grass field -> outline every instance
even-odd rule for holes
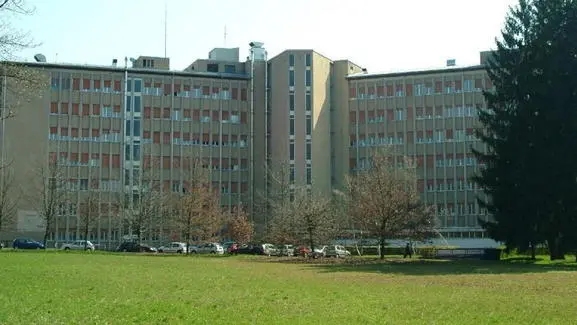
[[[553,264],[544,261],[533,263],[516,260],[502,262],[472,261],[451,262],[392,259],[384,262],[361,258],[338,264],[295,263],[298,259],[273,262],[270,258],[230,257],[145,256],[90,253],[16,252],[6,250],[0,253],[0,324],[396,324],[576,324],[577,264],[568,262]]]

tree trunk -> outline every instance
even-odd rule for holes
[[[384,259],[385,253],[385,240],[384,236],[381,236],[380,239],[379,248],[380,246],[380,259]]]
[[[309,229],[308,233],[309,237],[309,242],[311,249],[311,253],[313,257],[316,257],[314,250],[314,242],[312,232],[313,231]]]
[[[534,246],[532,242],[531,244],[531,259],[534,260],[536,259],[536,251],[535,244]]]
[[[50,218],[45,218],[46,223],[45,228],[45,230],[43,240],[43,245],[46,247],[49,231],[51,226],[50,222]]]
[[[560,238],[559,237],[555,237],[548,240],[549,251],[550,255],[550,260],[561,260],[565,259],[565,255],[562,247]]]

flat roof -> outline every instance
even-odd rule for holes
[[[126,71],[133,73],[148,74],[170,76],[187,77],[218,78],[221,79],[248,80],[251,78],[248,74],[240,73],[221,73],[209,72],[187,71],[164,70],[143,68],[119,67],[95,65],[63,63],[31,62],[5,61],[14,64],[19,64],[31,67],[51,69],[66,69],[70,70],[112,72],[123,73]]]
[[[414,76],[418,75],[435,74],[441,73],[460,72],[464,72],[480,70],[483,70],[487,67],[483,65],[474,65],[470,66],[464,66],[460,67],[456,66],[450,66],[438,68],[423,69],[399,71],[390,72],[382,73],[358,73],[349,75],[345,78],[354,80],[378,78],[391,77]]]

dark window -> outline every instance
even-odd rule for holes
[[[131,151],[130,144],[126,144],[125,147],[125,160],[130,160],[131,156]]]
[[[293,54],[289,54],[289,66],[293,67],[295,63],[295,59]]]
[[[51,82],[51,88],[54,90],[59,90],[60,86],[60,81],[58,77],[52,77]]]
[[[140,79],[135,79],[134,82],[134,92],[141,92],[142,86],[142,80]]]
[[[136,112],[141,112],[141,97],[139,96],[134,96],[134,106],[133,111]]]
[[[290,70],[289,73],[289,86],[293,86],[295,85],[295,81],[294,70]]]
[[[136,136],[140,136],[141,132],[141,121],[139,120],[134,120],[133,123],[133,135]]]
[[[289,151],[290,160],[294,160],[295,154],[295,145],[294,143],[290,143],[289,148],[290,146],[289,150],[290,152]]]
[[[70,88],[70,79],[68,78],[63,78],[62,81],[62,89],[69,90]]]
[[[310,88],[311,84],[311,70],[306,70],[305,73],[305,86],[309,86]]]
[[[140,144],[134,144],[133,147],[133,157],[132,157],[134,161],[139,161],[140,159]]]
[[[311,96],[310,92],[307,92],[306,95],[305,99],[306,105],[306,111],[311,111],[312,107]]]
[[[290,167],[289,179],[292,184],[295,180],[295,167],[293,166]]]
[[[125,124],[125,135],[129,136],[131,132],[131,121],[127,120]]]
[[[295,95],[293,91],[292,90],[289,94],[289,110],[294,110],[295,108],[295,97],[294,97]]]
[[[295,131],[295,121],[294,116],[290,118],[290,135],[294,135]]]
[[[232,65],[226,65],[224,66],[225,72],[226,73],[236,73],[236,66]]]
[[[307,160],[311,160],[312,158],[311,159],[312,153],[312,147],[311,143],[306,143],[306,158]]]
[[[219,69],[218,64],[207,64],[207,71],[210,72],[219,72]]]
[[[131,111],[132,97],[130,96],[126,96],[126,112],[130,112]]]
[[[127,83],[126,90],[127,92],[131,92],[132,90],[132,79],[128,79],[126,85]]]
[[[305,59],[305,65],[308,67],[312,66],[311,65],[311,54],[306,54]]]
[[[311,167],[307,167],[306,170],[306,183],[308,184],[312,184],[312,169]]]
[[[306,135],[311,135],[312,131],[312,121],[311,116],[307,116],[306,119]]]

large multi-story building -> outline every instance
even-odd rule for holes
[[[457,67],[450,64],[442,69],[383,74],[368,74],[365,69],[347,60],[334,61],[312,50],[287,50],[269,60],[262,43],[252,42],[250,56],[246,62],[239,62],[239,49],[213,49],[206,60],[197,60],[182,71],[170,70],[168,58],[148,57],[126,60],[124,65],[94,66],[43,62],[22,63],[46,76],[50,83],[41,97],[35,97],[20,107],[16,117],[6,121],[2,132],[4,156],[12,158],[16,180],[24,185],[34,168],[49,161],[57,161],[65,168],[70,204],[59,212],[51,239],[59,241],[81,237],[78,207],[85,192],[97,192],[101,202],[99,222],[89,236],[94,240],[103,243],[119,241],[127,231],[118,219],[116,201],[118,193],[137,192],[144,174],[154,174],[154,181],[162,192],[177,192],[186,187],[193,160],[198,161],[210,172],[211,188],[220,193],[222,206],[232,208],[242,206],[251,211],[257,225],[266,222],[266,213],[258,213],[255,207],[273,188],[269,173],[287,173],[291,186],[305,186],[327,195],[345,186],[345,177],[350,171],[365,167],[373,148],[385,147],[416,160],[419,174],[419,189],[425,202],[436,205],[442,233],[447,237],[482,237],[483,233],[476,221],[488,215],[477,206],[475,198],[479,191],[470,178],[478,167],[470,148],[483,149],[473,132],[477,126],[476,111],[485,105],[482,90],[491,86],[482,66]],[[38,236],[41,224],[32,202],[20,200],[13,223],[3,228],[3,236],[22,234]],[[168,235],[160,227],[150,234],[150,240],[165,240]]]

